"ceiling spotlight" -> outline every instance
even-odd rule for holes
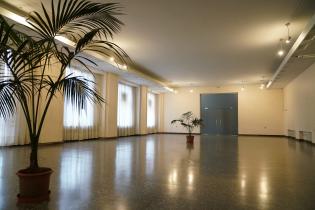
[[[265,89],[265,84],[261,84],[260,87],[261,90]]]
[[[192,89],[190,89],[189,92],[192,93],[195,91]]]
[[[127,69],[127,65],[125,63],[123,66],[123,69],[127,70],[125,69]]]
[[[115,60],[114,57],[110,57],[110,61],[114,62],[113,61]]]
[[[280,39],[280,48],[278,52],[279,57],[280,56],[283,56],[285,52],[283,48],[283,39]]]
[[[245,81],[241,81],[241,89],[239,90],[244,91],[245,91]]]
[[[284,50],[279,50],[278,53],[279,56],[283,56],[284,54]]]
[[[290,35],[290,28],[289,30],[290,23],[289,22],[285,24],[287,28],[287,39],[285,41],[286,44],[289,44],[291,41],[292,37]]]

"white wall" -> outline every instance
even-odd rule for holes
[[[192,94],[188,91],[192,88],[179,88],[177,94],[169,93],[164,95],[164,132],[186,132],[185,130],[170,124],[171,120],[179,117],[183,112],[191,111],[200,117],[200,93],[219,93],[238,92],[238,104],[239,126],[239,134],[249,134],[272,135],[283,135],[283,120],[284,116],[283,109],[283,89],[260,90],[258,85],[254,85],[252,86],[247,86],[245,91],[240,91],[240,86],[228,87],[193,87],[194,92]],[[198,128],[193,132],[199,132]]]
[[[315,144],[315,63],[311,66],[301,74],[285,87],[284,92],[284,97],[285,119],[285,133],[287,134],[287,129],[295,130],[297,135],[295,136],[299,139],[298,132],[303,131],[313,132],[313,141]]]

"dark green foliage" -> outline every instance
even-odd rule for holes
[[[195,117],[191,111],[190,111],[180,115],[182,116],[178,119],[172,120],[171,123],[172,124],[178,123],[186,129],[187,129],[190,137],[194,128],[198,127],[202,125],[202,119]]]

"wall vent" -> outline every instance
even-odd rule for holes
[[[288,132],[288,137],[292,138],[296,138],[296,135],[295,130],[288,129],[287,134]]]
[[[306,131],[299,131],[299,138],[300,140],[304,140],[307,141],[312,142],[312,132]]]

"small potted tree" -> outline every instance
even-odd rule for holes
[[[194,137],[192,134],[192,130],[193,132],[194,128],[201,126],[202,122],[202,119],[195,117],[191,111],[188,112],[184,113],[183,113],[179,119],[172,120],[171,123],[172,124],[178,123],[186,129],[187,129],[188,133],[188,136],[186,136],[188,145],[189,144],[193,144],[194,142]]]
[[[18,197],[18,202],[41,202],[49,199],[49,181],[52,169],[39,166],[38,159],[38,149],[42,128],[52,101],[60,94],[69,99],[77,109],[85,109],[87,101],[94,103],[103,103],[104,99],[99,95],[95,88],[90,85],[91,81],[81,76],[66,75],[66,69],[72,66],[74,62],[81,65],[83,71],[93,73],[88,66],[97,64],[85,53],[90,52],[115,57],[118,62],[125,63],[128,57],[124,51],[108,39],[118,32],[123,24],[116,16],[120,14],[121,6],[116,3],[99,3],[83,0],[51,0],[51,8],[47,9],[42,3],[42,13],[34,12],[30,14],[27,20],[29,28],[29,32],[32,36],[20,33],[12,28],[1,15],[0,18],[0,60],[5,63],[9,73],[0,72],[0,117],[7,118],[15,114],[17,106],[21,106],[27,125],[30,142],[30,161],[28,167],[17,172],[19,178],[20,190]],[[59,41],[68,40],[67,44]],[[52,63],[57,65],[50,69]],[[53,77],[48,71],[53,71]]]

